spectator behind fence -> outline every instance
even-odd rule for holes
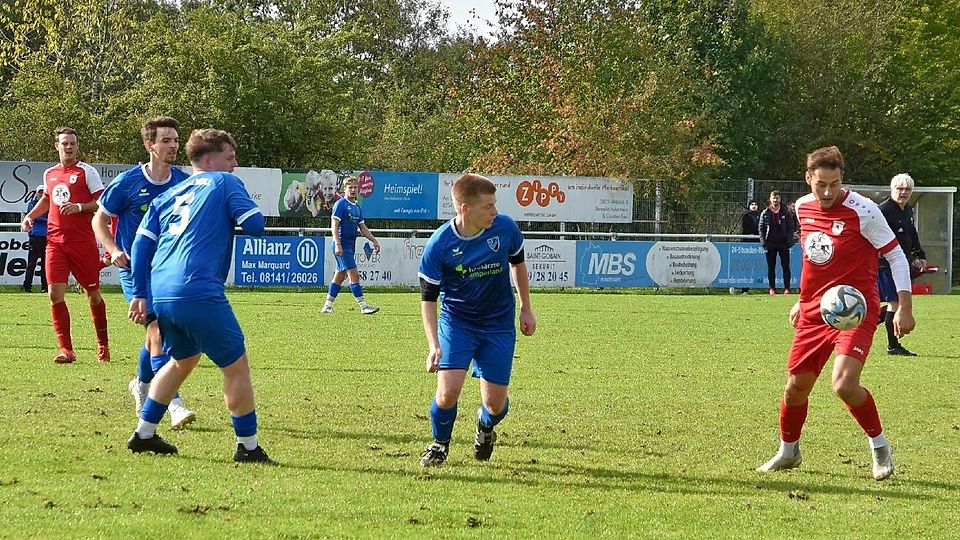
[[[33,226],[29,234],[29,252],[22,290],[26,292],[31,292],[35,273],[39,261],[39,272],[41,283],[41,293],[47,293],[48,289],[45,271],[45,254],[47,239],[47,212],[35,218]],[[35,207],[44,193],[44,187],[41,183],[36,189],[36,193],[29,199],[27,207],[27,214]]]
[[[760,213],[758,201],[751,199],[748,204],[748,211],[742,215],[741,228],[741,233],[745,235],[753,235],[751,236],[746,236],[741,239],[742,242],[757,242],[757,239],[753,237],[759,235],[759,223]],[[750,288],[744,287],[740,289],[740,293],[747,294]],[[734,287],[730,287],[730,294],[736,294],[738,290]]]
[[[760,241],[766,252],[766,258],[768,270],[769,295],[776,295],[776,268],[775,268],[777,256],[779,256],[782,270],[785,295],[790,293],[791,276],[789,255],[790,249],[795,242],[794,231],[794,216],[781,203],[781,196],[778,190],[773,190],[770,194],[768,207],[761,212],[758,226],[759,230]]]
[[[913,208],[908,203],[914,188],[914,180],[905,172],[892,177],[890,188],[890,197],[878,206],[895,235],[910,264],[911,278],[917,277],[927,269],[928,264],[925,253],[921,246],[915,225]],[[878,287],[881,301],[889,304],[880,310],[880,323],[885,325],[888,342],[887,354],[898,356],[918,356],[901,345],[894,330],[893,317],[898,308],[898,295],[889,263],[881,256],[878,271]]]

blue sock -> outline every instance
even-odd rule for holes
[[[450,441],[454,424],[457,414],[457,404],[449,409],[441,409],[434,398],[431,407],[430,412],[432,433],[435,440],[439,442],[446,442]]]
[[[157,356],[151,356],[149,360],[151,365],[151,368],[154,375],[159,372],[162,367],[171,359],[169,355],[162,354]]]
[[[480,417],[480,422],[486,427],[492,428],[498,424],[507,415],[509,408],[509,398],[507,398],[503,408],[499,414],[493,415],[488,411],[486,407],[481,404],[480,409],[481,410]]]
[[[355,298],[359,298],[363,296],[362,286],[358,283],[349,283],[349,288],[354,296]]]
[[[159,424],[168,408],[168,404],[163,404],[155,401],[151,398],[149,396],[142,407],[140,416],[141,420],[154,424]]]
[[[255,435],[257,432],[257,419],[256,412],[255,410],[242,416],[232,416],[232,421],[236,435],[239,437],[249,437]]]
[[[331,282],[328,289],[328,296],[335,299],[339,293],[342,288],[342,285]]]
[[[151,358],[149,350],[144,346],[142,346],[139,356],[138,367],[138,380],[144,383],[149,383],[153,380],[154,373],[152,366]]]

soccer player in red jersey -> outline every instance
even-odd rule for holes
[[[798,443],[807,414],[809,394],[831,354],[836,353],[832,374],[832,388],[867,435],[872,453],[874,479],[883,480],[893,472],[892,449],[883,431],[873,397],[860,383],[860,376],[871,346],[880,308],[879,296],[876,282],[878,253],[890,263],[900,303],[892,321],[898,335],[906,335],[915,327],[908,262],[894,235],[876,204],[867,198],[842,187],[843,157],[839,149],[834,146],[816,150],[807,156],[806,180],[812,192],[797,201],[796,207],[801,229],[801,242],[804,251],[800,299],[790,310],[789,321],[796,329],[787,364],[788,376],[780,407],[780,449],[774,457],[756,470],[766,472],[795,468],[802,460]],[[837,330],[823,323],[819,310],[821,297],[829,288],[841,284],[853,286],[862,292],[867,302],[867,313],[860,326],[846,331]]]
[[[98,361],[109,362],[106,308],[100,292],[100,271],[102,267],[99,251],[92,226],[92,217],[97,208],[97,200],[104,188],[100,175],[91,165],[78,160],[78,138],[75,129],[64,127],[56,129],[56,147],[59,157],[59,164],[44,171],[45,193],[36,206],[22,221],[22,230],[29,232],[36,217],[49,210],[48,225],[48,241],[46,251],[46,272],[53,324],[60,351],[53,361],[59,364],[71,363],[76,360],[71,337],[70,317],[65,300],[68,278],[71,272],[87,293],[98,342]]]

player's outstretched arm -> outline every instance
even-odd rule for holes
[[[520,302],[520,330],[523,335],[530,336],[534,334],[536,330],[536,318],[533,312],[531,304],[529,278],[526,263],[521,261],[520,263],[511,265],[511,269],[517,289]]]
[[[428,344],[428,353],[425,367],[427,371],[431,373],[436,372],[439,366],[439,362],[443,354],[439,343],[438,328],[437,301],[421,301],[421,311],[423,327]]]

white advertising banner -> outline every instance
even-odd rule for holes
[[[381,246],[381,253],[375,253],[371,244],[365,237],[359,237],[356,242],[355,258],[362,286],[419,286],[418,269],[428,238],[377,238]],[[328,274],[325,278],[328,284],[336,268],[336,262],[332,249],[332,242],[328,240],[325,244],[325,254],[324,265]]]
[[[501,176],[489,176],[497,188],[497,210],[519,221],[546,221],[616,223],[627,223],[633,219],[633,183],[607,178],[573,177]],[[438,209],[439,219],[448,219],[455,216],[450,190],[452,185],[461,175],[457,174],[440,174],[440,183],[438,195]]]
[[[576,242],[571,240],[536,240],[526,239],[524,243],[525,260],[527,267],[531,288],[564,287],[574,287],[576,275]]]
[[[719,251],[715,245],[709,242],[655,242],[647,254],[646,261],[647,271],[652,279],[658,286],[674,288],[699,287],[710,287],[712,283],[719,275],[721,266],[721,259]]]
[[[281,169],[244,167],[238,167],[232,172],[242,180],[249,194],[257,204],[264,216],[276,217],[280,215],[277,205],[280,195],[281,186],[283,178]]]
[[[25,161],[21,162],[5,161],[0,161],[0,212],[26,212],[27,200],[35,193],[36,189],[43,181],[43,174],[45,170],[55,165],[55,162],[43,162]],[[132,165],[120,164],[93,164],[100,174],[105,186],[122,172],[132,167]]]
[[[23,285],[29,251],[29,236],[25,233],[0,232],[0,285]],[[101,284],[119,284],[119,279],[116,268],[111,266],[101,271]],[[40,284],[39,264],[33,280],[34,290],[39,290]]]

